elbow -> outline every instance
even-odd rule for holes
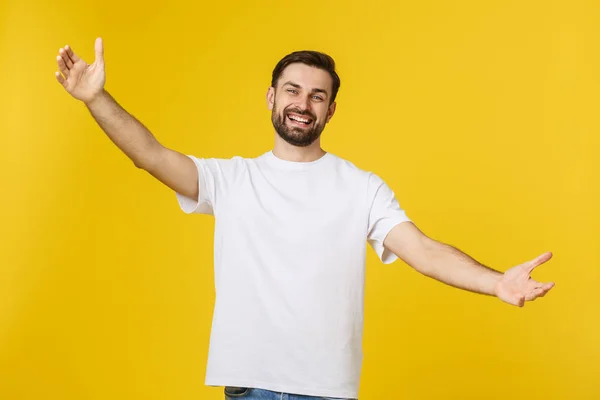
[[[432,277],[436,275],[437,259],[437,250],[436,242],[431,239],[427,238],[423,238],[420,244],[419,249],[416,256],[415,256],[411,265],[414,269],[423,275],[428,277]]]
[[[146,163],[145,163],[141,160],[136,159],[132,159],[133,164],[136,168],[144,170],[147,170]]]
[[[162,150],[166,149],[157,142],[154,142],[147,147],[144,151],[140,151],[136,156],[131,158],[134,164],[138,169],[142,169],[150,173],[151,173],[159,168],[159,165],[164,164],[164,158],[165,152]]]
[[[132,157],[131,159],[135,167],[139,169],[145,170],[149,172],[153,169],[153,165],[156,165],[156,162],[152,156],[147,156],[143,157]]]

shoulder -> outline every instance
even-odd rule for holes
[[[224,182],[233,182],[246,176],[251,168],[251,164],[255,162],[256,158],[237,155],[229,156],[222,156],[204,157],[192,155],[188,155],[195,163],[201,176],[206,178],[207,177]]]
[[[335,163],[339,169],[363,181],[367,186],[369,190],[376,189],[380,186],[385,184],[385,183],[381,176],[374,171],[373,170],[364,168],[349,160],[332,154],[332,158],[335,160]]]
[[[255,162],[263,156],[250,157],[237,155],[226,156],[203,157],[192,155],[188,155],[197,163],[204,164],[210,167],[231,168],[238,167],[242,167]]]
[[[363,168],[359,166],[354,162],[344,158],[330,152],[330,155],[336,168],[347,173],[353,174],[359,176],[363,178],[368,179],[372,172]]]

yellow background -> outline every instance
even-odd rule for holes
[[[108,89],[129,112],[144,122],[165,146],[202,157],[255,156],[272,148],[273,132],[265,97],[273,66],[287,53],[301,49],[318,49],[334,56],[342,82],[336,114],[323,133],[323,148],[385,178],[410,216],[428,235],[456,246],[500,271],[551,250],[555,258],[533,272],[536,279],[556,282],[556,287],[544,298],[517,309],[492,298],[454,289],[422,276],[399,261],[384,267],[369,248],[366,301],[365,352],[360,399],[599,399],[600,317],[598,294],[600,253],[600,141],[599,137],[600,5],[597,1],[370,1],[256,2],[41,1],[3,0],[0,6],[0,173],[2,194],[0,212],[0,399],[223,399],[222,389],[203,386],[214,294],[212,264],[213,217],[183,215],[172,192],[130,162],[103,134],[82,104],[71,98],[54,79],[58,48],[67,44],[92,63],[94,38],[104,37]]]

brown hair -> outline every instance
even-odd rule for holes
[[[335,70],[335,61],[327,54],[315,51],[303,50],[305,51],[297,51],[289,54],[279,61],[273,71],[271,85],[275,89],[278,80],[284,69],[289,65],[293,63],[301,63],[327,71],[332,78],[333,84],[332,86],[333,90],[331,96],[330,104],[334,102],[340,86],[340,79]]]

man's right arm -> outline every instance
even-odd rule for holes
[[[163,146],[143,124],[130,114],[106,91],[102,90],[99,94],[84,103],[98,124],[114,144],[130,158],[136,167],[143,169],[174,191],[192,199],[198,199],[199,192],[198,181],[198,172],[195,163],[187,156]]]
[[[96,38],[94,49],[95,53],[95,59],[93,63],[89,64],[79,57],[70,46],[61,47],[57,56],[57,65],[60,70],[55,72],[56,79],[70,95],[84,103],[101,128],[108,136],[133,162],[135,166],[145,170],[176,192],[192,199],[199,199],[198,171],[194,161],[185,155],[162,146],[144,125],[120,106],[117,102],[104,88],[106,77],[104,55],[104,46],[101,38]]]

